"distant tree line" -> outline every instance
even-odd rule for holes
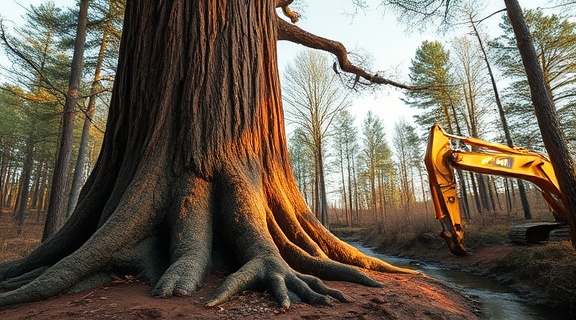
[[[114,78],[121,31],[124,2],[120,0],[92,0],[89,7],[83,0],[86,9],[85,54],[81,54],[78,71],[71,69],[77,35],[79,9],[58,8],[52,0],[26,9],[24,26],[13,26],[6,20],[1,21],[1,44],[12,65],[2,67],[1,73],[4,81],[0,85],[0,204],[2,211],[12,213],[20,229],[27,214],[34,213],[37,220],[45,219],[50,196],[55,194],[51,187],[54,181],[56,160],[61,151],[65,118],[70,118],[70,158],[65,163],[66,171],[61,190],[56,191],[65,199],[57,213],[62,221],[74,207],[80,189],[98,156],[106,120],[110,89]],[[80,76],[77,88],[73,92],[74,100],[70,102],[70,81],[73,71]],[[64,109],[68,100],[71,104],[69,110]]]

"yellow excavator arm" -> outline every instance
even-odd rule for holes
[[[442,226],[441,237],[445,239],[450,251],[456,255],[467,255],[467,251],[464,245],[464,229],[460,214],[457,183],[454,173],[455,169],[472,171],[473,172],[519,178],[530,181],[539,187],[545,200],[558,219],[566,222],[566,213],[561,201],[562,197],[553,168],[549,160],[543,155],[520,148],[513,148],[500,144],[487,142],[479,139],[467,137],[461,137],[449,134],[436,124],[431,129],[424,161],[429,177],[431,195],[437,218]],[[457,149],[453,148],[452,143],[457,141],[472,147],[473,151]]]

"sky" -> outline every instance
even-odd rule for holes
[[[385,11],[374,5],[367,11],[357,13],[353,18],[350,14],[354,12],[354,8],[350,0],[316,0],[307,2],[303,12],[304,16],[297,24],[300,28],[320,36],[341,42],[350,52],[358,48],[370,53],[374,59],[372,72],[383,71],[390,78],[399,82],[408,83],[409,67],[417,49],[424,40],[434,41],[439,40],[449,49],[449,40],[441,40],[452,37],[442,35],[433,30],[428,30],[423,33],[413,31],[407,32],[406,25],[399,23],[396,16],[389,10]],[[357,116],[356,123],[360,124],[366,113],[371,110],[383,119],[389,144],[393,146],[391,142],[394,124],[402,118],[413,124],[412,116],[418,114],[416,110],[410,108],[402,102],[403,92],[388,86],[381,89],[378,95],[368,95],[354,99],[351,111]],[[280,73],[287,63],[292,63],[297,52],[305,49],[303,46],[280,41],[278,46]],[[482,23],[489,33],[493,35],[501,33],[499,26],[502,14],[498,14]],[[505,8],[504,1],[498,1],[490,0],[479,16],[487,16],[494,12]],[[547,6],[550,1],[534,0],[519,0],[524,7],[531,8]],[[468,31],[466,26],[461,26],[453,34],[459,36]]]
[[[349,14],[355,12],[350,0],[315,0],[306,2],[300,12],[303,16],[297,25],[308,32],[343,43],[349,51],[361,50],[370,54],[373,59],[373,72],[384,71],[388,78],[401,82],[408,82],[409,67],[417,49],[424,40],[439,40],[449,47],[449,42],[441,40],[442,36],[433,30],[422,33],[415,32],[407,33],[406,26],[398,23],[395,16],[390,12],[384,13],[382,9],[375,6],[364,12],[360,12],[353,16]],[[350,111],[357,116],[357,124],[360,124],[366,113],[371,110],[383,119],[388,141],[391,143],[393,124],[402,118],[412,124],[412,116],[417,112],[405,105],[400,99],[403,95],[400,90],[385,86],[378,94],[368,94],[354,99]],[[37,5],[47,0],[2,0],[2,9],[0,13],[9,28],[23,24],[21,17],[30,5]],[[283,41],[279,41],[278,46],[279,69],[281,74],[288,63],[293,63],[296,54],[306,47]],[[500,21],[500,14],[483,22],[492,34],[499,32],[497,25]],[[492,1],[484,11],[486,15],[504,7],[503,1]],[[540,0],[525,0],[520,3],[527,7],[545,6],[548,1]],[[54,0],[57,6],[73,6],[76,0]],[[2,53],[0,57],[0,64],[7,65],[8,61]],[[457,30],[460,34],[466,30]]]
[[[308,2],[302,13],[304,17],[296,24],[301,28],[322,37],[341,42],[350,51],[368,52],[373,60],[373,69],[368,72],[384,71],[387,77],[403,82],[407,82],[408,67],[415,50],[426,37],[416,33],[408,35],[404,32],[404,26],[397,24],[394,16],[383,16],[381,10],[374,9],[358,13],[353,17],[354,8],[349,0],[335,0],[329,1],[317,0]],[[415,112],[406,106],[400,99],[403,95],[401,91],[390,87],[385,87],[376,94],[367,94],[353,100],[350,110],[356,117],[356,122],[359,126],[369,109],[382,118],[387,132],[387,140],[391,140],[394,123],[403,117],[409,121]],[[284,41],[278,43],[279,66],[281,74],[288,63],[293,63],[295,55],[306,48],[302,46]]]

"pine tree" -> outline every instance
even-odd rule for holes
[[[544,75],[547,90],[558,113],[561,125],[569,140],[576,144],[576,105],[574,99],[576,88],[576,38],[576,24],[563,17],[554,14],[546,15],[540,10],[526,10],[525,16]],[[491,46],[495,49],[496,61],[504,76],[512,81],[506,95],[506,101],[511,107],[509,111],[512,131],[518,144],[533,149],[542,149],[542,141],[538,133],[536,119],[530,97],[530,93],[525,71],[516,46],[516,39],[509,19],[505,16],[500,25],[505,34],[491,42]]]
[[[456,86],[456,82],[452,73],[452,66],[449,53],[439,41],[424,41],[417,50],[410,69],[410,77],[412,85],[416,87],[424,87],[429,89],[407,92],[405,102],[412,106],[423,110],[424,111],[415,117],[417,123],[422,126],[427,127],[431,127],[434,123],[438,123],[449,131],[455,133],[455,124],[456,120],[455,107],[460,98]]]

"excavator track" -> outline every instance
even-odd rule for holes
[[[513,243],[520,244],[531,244],[544,243],[550,241],[557,241],[567,239],[568,237],[563,238],[563,233],[557,233],[555,236],[551,237],[551,233],[555,233],[558,230],[564,229],[568,230],[565,224],[557,222],[536,222],[532,223],[527,223],[515,226],[510,229],[508,234],[509,238]]]
[[[549,240],[550,242],[569,241],[570,239],[570,229],[568,225],[563,225],[559,228],[555,229],[550,232],[549,236]]]

